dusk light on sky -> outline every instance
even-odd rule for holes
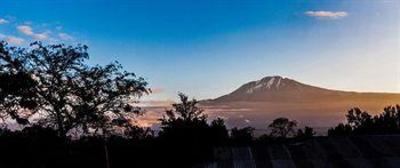
[[[195,1],[173,0],[169,1],[155,0],[130,1],[120,0],[118,4],[113,0],[39,0],[35,1],[25,0],[2,0],[0,4],[0,39],[17,46],[27,46],[31,41],[40,40],[48,43],[85,44],[89,46],[90,64],[105,64],[115,60],[120,62],[126,69],[144,77],[156,92],[146,99],[159,100],[175,100],[177,92],[183,92],[200,99],[213,98],[228,93],[247,82],[271,75],[280,75],[325,88],[345,90],[375,92],[400,92],[400,13],[399,8],[400,0],[316,0],[209,0]]]

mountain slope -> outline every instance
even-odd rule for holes
[[[377,96],[379,97],[384,95],[388,96],[391,95],[396,96],[396,94],[374,93],[362,93],[342,91],[326,89],[305,84],[296,81],[291,79],[278,76],[269,76],[257,81],[253,81],[245,84],[240,87],[236,90],[229,94],[220,97],[211,101],[218,102],[247,101],[256,102],[264,101],[273,102],[291,102],[314,101],[331,100],[351,98],[364,98]]]
[[[275,118],[280,117],[286,117],[297,120],[302,124],[315,127],[331,127],[344,120],[346,111],[354,107],[359,107],[373,114],[381,113],[385,106],[400,104],[400,94],[386,93],[366,93],[342,91],[326,89],[301,83],[291,79],[278,76],[270,76],[257,81],[250,82],[243,85],[236,90],[226,95],[211,100],[201,101],[201,105],[206,109],[210,117],[222,117],[227,119],[227,123],[233,126],[237,126],[250,125],[261,129],[265,128],[266,124]]]

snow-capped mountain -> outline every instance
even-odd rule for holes
[[[316,127],[330,127],[343,121],[346,111],[353,107],[358,107],[371,113],[371,114],[378,113],[386,106],[400,104],[400,94],[392,93],[367,93],[343,91],[327,89],[309,85],[287,78],[279,76],[269,76],[256,81],[248,82],[232,92],[226,95],[213,99],[201,101],[201,104],[206,110],[210,116],[225,118],[230,125],[239,126],[244,126],[240,124],[249,124],[258,128],[264,128],[266,123],[277,117],[288,117],[296,120],[305,125]]]
[[[250,82],[243,85],[236,90],[229,94],[220,97],[214,100],[217,101],[285,101],[304,100],[317,98],[321,98],[329,96],[342,96],[347,95],[353,93],[351,92],[337,91],[333,90],[325,89],[301,83],[291,79],[278,76],[269,76],[259,80]]]

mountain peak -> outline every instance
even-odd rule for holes
[[[248,94],[250,94],[254,92],[259,90],[270,89],[279,89],[281,85],[283,85],[285,84],[281,81],[287,79],[280,76],[268,76],[261,79],[262,80],[255,81],[248,83],[250,86],[247,91]]]
[[[258,80],[249,82],[243,85],[236,90],[231,93],[227,95],[221,96],[215,100],[228,101],[250,101],[248,100],[257,101],[263,101],[292,100],[297,99],[302,100],[308,97],[317,97],[335,94],[339,94],[340,92],[335,93],[331,90],[308,85],[299,82],[291,79],[280,76],[268,76]]]

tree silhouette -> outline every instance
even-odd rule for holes
[[[135,125],[129,125],[128,127],[127,125],[125,132],[124,130],[124,135],[131,140],[138,140],[149,139],[154,137],[154,132],[149,128],[142,128]]]
[[[210,133],[212,138],[213,136],[213,143],[218,145],[222,145],[226,143],[229,138],[229,134],[224,120],[220,118],[218,118],[214,120],[211,122],[210,129]]]
[[[380,133],[387,134],[400,133],[400,106],[398,105],[394,105],[396,106],[391,106],[385,107],[383,112],[373,118],[374,128],[374,132],[378,132]]]
[[[254,130],[256,130],[252,127],[248,127],[240,128],[234,127],[236,128],[231,129],[231,138],[234,143],[239,144],[248,144],[252,142],[254,134]]]
[[[166,115],[165,117],[159,120],[162,122],[162,125],[168,125],[168,123],[171,123],[178,120],[189,121],[195,121],[197,120],[202,121],[206,120],[207,115],[203,114],[203,109],[199,108],[198,105],[198,101],[195,99],[189,100],[188,96],[184,95],[183,93],[179,93],[178,95],[181,102],[172,104],[173,108],[173,110],[168,110],[166,111]]]
[[[304,139],[312,138],[316,133],[315,133],[313,128],[306,126],[305,126],[304,130],[300,129],[298,129],[296,136],[297,138]]]
[[[343,136],[350,135],[352,132],[353,131],[351,126],[347,124],[339,123],[341,124],[337,124],[339,125],[333,128],[330,128],[328,131],[328,135],[331,136]]]
[[[173,137],[178,136],[176,137],[185,136],[202,136],[197,133],[204,132],[208,127],[207,120],[206,122],[207,116],[203,113],[203,109],[198,107],[198,101],[195,99],[190,100],[187,96],[180,92],[179,94],[180,103],[176,103],[172,104],[173,109],[167,110],[164,116],[160,119],[161,123],[161,130],[159,134],[161,136],[169,136]]]
[[[66,137],[71,129],[77,129],[87,133],[92,129],[96,132],[100,131],[104,134],[112,128],[116,126],[121,126],[129,122],[130,118],[139,113],[139,109],[131,105],[139,97],[149,91],[146,87],[147,83],[142,78],[138,78],[132,73],[121,71],[122,67],[119,63],[114,63],[104,66],[90,66],[84,63],[89,58],[86,45],[78,45],[74,47],[62,45],[44,45],[39,42],[32,43],[30,47],[26,49],[22,48],[8,47],[4,41],[0,45],[0,78],[2,79],[0,92],[1,104],[0,108],[2,117],[14,119],[19,123],[24,125],[36,123],[40,124],[46,127],[51,127],[57,130],[59,136]]]
[[[34,91],[34,88],[38,83],[32,79],[31,74],[25,67],[24,65],[28,64],[27,56],[24,49],[13,47],[8,47],[6,42],[0,42],[0,110],[0,119],[4,121],[9,118],[14,120],[20,124],[29,124],[28,117],[37,111],[38,100],[36,95]],[[19,114],[24,113],[24,116]]]
[[[358,108],[354,108],[350,109],[346,115],[347,123],[342,123],[328,131],[328,135],[332,135],[333,136],[338,135],[361,134],[395,134],[400,133],[400,105],[392,106],[385,107],[383,112],[377,115],[373,116],[362,110]]]
[[[358,108],[351,108],[346,115],[347,120],[349,125],[353,127],[354,128],[366,127],[371,124],[372,124],[372,116],[370,115],[366,112],[362,112],[362,110]]]
[[[186,167],[191,167],[193,163],[204,161],[207,157],[211,156],[213,147],[224,144],[227,140],[227,131],[223,119],[217,119],[211,122],[211,126],[207,122],[207,116],[203,113],[203,109],[200,108],[196,99],[189,100],[188,96],[181,93],[180,92],[179,97],[180,102],[172,104],[172,110],[166,110],[165,115],[160,119],[161,123],[161,129],[159,133],[159,137],[162,142],[166,152],[168,153],[165,154],[169,161],[181,162]]]
[[[289,136],[293,135],[295,132],[295,127],[297,126],[297,122],[293,120],[293,121],[290,120],[286,118],[281,117],[274,120],[273,121],[268,127],[271,129],[271,133],[270,133],[272,137],[286,138]]]

